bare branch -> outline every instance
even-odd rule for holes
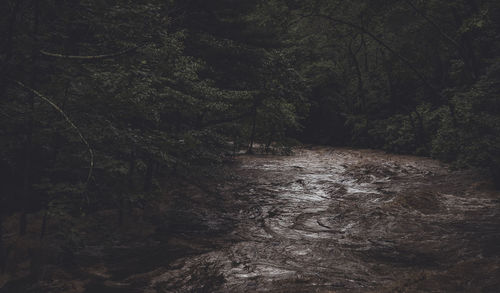
[[[469,71],[474,75],[474,70],[470,60],[467,57],[464,51],[464,48],[454,39],[443,31],[439,25],[435,22],[421,10],[414,5],[411,1],[412,0],[407,0],[406,3],[418,14],[422,17],[430,24],[431,24],[438,33],[451,44],[455,47],[458,52],[458,53]]]
[[[422,82],[438,96],[440,96],[437,90],[417,68],[405,57],[388,45],[380,38],[362,26],[345,20],[335,18],[328,15],[322,14],[311,14],[309,15],[305,15],[302,17],[318,17],[323,18],[329,20],[333,23],[336,23],[348,26],[357,30],[371,37],[375,41],[391,53],[397,57],[407,65],[410,69],[412,71],[417,75]]]
[[[146,46],[144,45],[140,45],[142,46],[137,46],[124,50],[115,53],[99,55],[89,56],[88,56],[66,55],[62,54],[53,53],[42,50],[40,50],[40,53],[45,56],[50,57],[69,59],[84,60],[91,60],[104,59],[117,57],[131,53],[142,47]]]
[[[410,0],[409,0],[405,2],[407,2],[409,6],[411,6],[413,10],[419,14],[421,16],[437,30],[440,35],[446,39],[452,44],[459,50],[460,54],[463,50],[460,44],[451,37],[444,32],[437,24],[422,11],[415,6]]]
[[[431,84],[425,75],[418,70],[413,64],[412,62],[395,50],[387,44],[380,38],[370,31],[364,27],[360,25],[341,19],[335,18],[328,15],[322,14],[311,14],[307,15],[301,15],[301,17],[318,17],[326,19],[330,21],[334,24],[341,24],[355,29],[367,35],[391,53],[397,57],[407,65],[417,76],[430,91],[437,97],[444,101],[448,107],[449,107],[453,122],[456,126],[455,108],[453,104],[440,93],[438,89]]]
[[[90,160],[90,165],[88,174],[86,184],[88,184],[91,178],[93,170],[94,164],[94,153],[88,142],[80,130],[71,120],[63,110],[53,102],[47,98],[37,91],[27,86],[21,82],[16,80],[10,79],[13,82],[22,88],[32,93],[38,97],[52,106],[55,110],[59,112],[70,126],[76,130],[82,142],[87,146],[89,154]]]

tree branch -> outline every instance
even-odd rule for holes
[[[416,12],[421,16],[437,30],[440,35],[446,39],[458,49],[460,54],[462,54],[462,50],[463,50],[460,44],[448,35],[431,19],[422,11],[415,6],[411,1],[412,0],[407,0],[408,5],[412,7],[412,9]]]
[[[89,153],[90,161],[90,165],[88,174],[86,184],[88,184],[91,178],[93,170],[94,164],[94,153],[88,142],[80,130],[71,120],[63,110],[53,102],[47,98],[37,91],[27,86],[21,82],[13,79],[9,79],[20,87],[32,93],[38,97],[52,106],[55,110],[59,112],[70,126],[76,130],[81,140],[87,147]]]
[[[237,121],[244,118],[248,115],[252,113],[250,112],[245,112],[241,114],[233,117],[229,117],[212,120],[203,122],[201,126],[203,128],[212,126],[220,124],[228,123],[232,122]]]
[[[365,34],[369,36],[379,44],[406,64],[419,78],[428,88],[437,93],[437,90],[432,86],[424,75],[405,57],[398,52],[393,49],[378,37],[374,34],[366,29],[364,27],[348,21],[334,18],[328,15],[320,14],[311,14],[306,17],[319,17],[327,19],[334,23],[342,24],[353,28],[360,31]]]
[[[439,92],[428,80],[425,75],[420,72],[408,59],[392,48],[374,34],[362,26],[345,20],[335,18],[328,15],[322,14],[310,14],[308,15],[300,15],[303,17],[320,17],[329,20],[333,23],[337,23],[348,26],[355,29],[360,31],[365,34],[369,36],[375,41],[406,64],[417,76],[424,84],[434,95],[442,100],[449,107],[451,114],[454,125],[456,120],[455,111],[454,105]]]
[[[43,56],[51,57],[67,59],[86,60],[94,60],[112,58],[117,57],[131,53],[142,47],[146,46],[144,45],[140,45],[142,46],[137,46],[114,53],[99,55],[87,56],[67,55],[48,52],[43,50],[40,50],[40,54],[45,55]]]
[[[428,23],[432,25],[439,34],[456,48],[460,57],[463,61],[468,70],[473,74],[474,74],[474,70],[470,60],[469,60],[464,52],[464,48],[457,41],[447,34],[441,29],[436,22],[435,22],[422,11],[414,5],[411,1],[412,0],[407,0],[406,3],[418,14],[425,19]]]

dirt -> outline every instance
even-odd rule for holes
[[[426,158],[392,155],[377,151],[317,147],[308,149],[297,149],[292,156],[239,156],[231,171],[230,179],[211,187],[208,195],[193,187],[184,189],[176,195],[175,203],[164,211],[164,217],[158,218],[155,232],[132,243],[120,243],[97,253],[91,246],[88,253],[80,253],[83,260],[96,252],[100,262],[91,262],[83,269],[88,277],[73,281],[74,292],[394,292],[499,292],[500,282],[500,195],[484,177],[475,171],[452,171],[446,166]]]

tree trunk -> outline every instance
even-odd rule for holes
[[[5,245],[3,240],[4,236],[3,225],[3,214],[0,213],[0,273],[4,273],[5,272],[6,264],[6,252]]]
[[[22,200],[26,205],[32,193],[32,185],[31,187],[32,175],[31,168],[32,160],[31,156],[33,145],[33,138],[34,118],[35,106],[34,101],[35,97],[34,94],[30,94],[28,100],[26,112],[29,113],[26,118],[26,135],[25,148],[23,180]],[[32,66],[31,87],[35,89],[37,80],[38,66],[37,68],[39,43],[38,37],[39,19],[39,1],[35,1],[33,13],[34,15],[34,19],[32,35],[34,42],[32,49]],[[27,208],[25,204],[22,209],[19,221],[19,235],[26,235],[27,221]]]
[[[119,199],[118,216],[118,225],[121,227],[123,225],[124,211],[124,195],[122,194],[120,194]]]
[[[410,124],[413,130],[415,137],[415,147],[418,148],[420,138],[419,140],[419,138],[418,131],[413,118],[412,112],[411,111],[408,115],[410,122]]]
[[[365,34],[361,34],[361,41],[363,45],[364,51],[364,69],[368,74],[370,66],[369,65],[369,61],[368,50],[366,42],[364,35]]]
[[[268,140],[267,141],[265,147],[265,151],[267,155],[271,150],[271,147],[270,147],[272,143],[273,139],[274,137],[275,139],[275,130],[273,127],[273,130],[269,132]]]
[[[239,150],[238,151],[239,145],[239,143],[237,135],[236,134],[233,138],[233,156],[237,155],[236,154]]]
[[[394,92],[393,71],[392,62],[386,58],[385,57],[384,51],[383,50],[381,54],[382,56],[382,62],[384,70],[385,70],[387,82],[387,89],[390,102],[391,111],[394,112],[399,106],[399,104],[396,96]]]
[[[151,158],[150,158],[147,164],[146,175],[145,173],[144,184],[144,191],[148,192],[152,190],[152,184],[154,172],[154,160]]]
[[[7,88],[7,80],[6,76],[9,71],[9,63],[12,57],[13,44],[12,40],[14,35],[16,19],[19,12],[22,1],[21,0],[17,0],[10,16],[5,27],[6,27],[5,41],[4,43],[3,52],[5,56],[0,68],[0,99],[3,100],[4,98],[5,92]]]
[[[128,180],[128,192],[133,193],[135,188],[134,179],[136,166],[135,161],[135,152],[134,150],[130,152],[129,164],[129,168],[127,176]],[[120,194],[119,207],[118,223],[121,227],[122,226],[124,222],[124,216],[128,206],[126,200],[125,202],[124,194],[122,194],[121,196]]]
[[[48,213],[49,215],[47,208],[44,212],[44,213],[41,226],[40,239],[41,240],[43,239],[46,233],[46,231],[48,220]]]
[[[477,59],[475,55],[473,41],[473,37],[470,32],[463,32],[460,37],[460,43],[459,45],[461,49],[460,53],[463,58],[464,64],[467,70],[469,81],[471,84],[476,80],[479,75],[479,65]],[[456,25],[457,29],[462,27],[464,21],[457,9],[453,7],[451,11],[455,20]],[[469,16],[477,12],[477,5],[475,1],[467,1],[471,7],[471,11],[469,11]]]
[[[419,112],[415,109],[414,111],[417,118],[417,124],[414,123],[413,118],[412,111],[409,115],[412,126],[413,127],[415,132],[416,142],[417,147],[425,147],[425,135],[422,117]]]
[[[253,154],[253,146],[255,138],[256,127],[257,113],[257,105],[254,105],[252,127],[250,141],[249,146],[247,152],[249,154]]]
[[[351,56],[356,72],[358,82],[357,86],[358,96],[358,100],[360,104],[360,112],[363,113],[365,112],[365,106],[366,104],[364,92],[364,86],[362,74],[358,60],[356,55],[359,50],[359,48],[355,53],[352,49],[352,39],[348,47],[350,56]]]

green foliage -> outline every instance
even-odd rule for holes
[[[304,129],[313,134],[304,136],[313,142],[324,142],[327,136],[327,143],[381,148],[391,152],[427,155],[461,166],[476,166],[490,169],[499,174],[498,150],[499,144],[498,120],[500,116],[498,86],[498,49],[500,45],[496,36],[500,28],[499,17],[500,5],[490,1],[361,1],[307,1],[300,4],[287,0],[289,11],[285,15],[296,15],[295,20],[290,22],[290,38],[297,45],[295,64],[301,74],[307,78],[312,90],[308,98],[311,102],[311,114],[305,122]]]
[[[384,120],[376,122],[374,128],[370,130],[370,135],[375,139],[382,138],[382,149],[395,153],[414,153],[416,142],[414,127],[408,116],[402,115],[396,115]]]
[[[500,164],[500,94],[500,64],[497,60],[489,66],[485,74],[468,90],[464,92],[460,91],[454,93],[453,103],[455,104],[458,120],[457,125],[453,125],[450,117],[443,117],[440,127],[436,136],[433,141],[433,155],[438,158],[450,161],[456,161],[459,166],[472,166],[487,167],[494,171]]]
[[[300,141],[382,148],[391,152],[429,155],[457,165],[486,167],[500,175],[500,101],[500,70],[498,33],[500,4],[490,1],[293,1],[283,0],[261,1],[107,1],[87,0],[83,1],[4,1],[1,5],[3,45],[0,49],[0,124],[0,170],[8,182],[3,187],[1,200],[4,211],[34,211],[49,207],[79,214],[95,208],[123,208],[123,202],[138,204],[169,176],[195,177],[212,175],[231,153],[255,144],[270,152],[274,148],[289,154],[289,146]],[[80,132],[89,143],[94,156],[90,162],[88,146],[81,140]],[[78,127],[77,132],[61,114],[61,110]],[[91,168],[93,176],[88,183],[86,178]],[[34,89],[46,99],[34,94]]]
[[[2,140],[0,150],[1,171],[13,179],[2,196],[5,212],[34,211],[45,208],[77,215],[88,211],[109,208],[123,208],[123,203],[138,204],[163,180],[171,176],[192,177],[217,175],[216,171],[227,158],[231,145],[242,147],[252,141],[284,147],[289,143],[289,132],[299,130],[301,120],[307,113],[304,82],[293,68],[293,58],[281,37],[285,27],[275,29],[281,15],[286,12],[286,6],[249,0],[244,5],[221,0],[208,4],[198,1],[84,1],[43,1],[38,4],[4,1],[2,13],[7,41],[0,51],[2,82],[0,90],[2,97],[0,116]],[[15,85],[17,80],[22,82],[60,107],[78,128],[89,143],[94,156],[90,162],[89,151],[78,135],[53,108],[26,89]],[[85,178],[91,167],[93,176],[88,183]],[[30,202],[31,207],[23,206],[23,201]]]

